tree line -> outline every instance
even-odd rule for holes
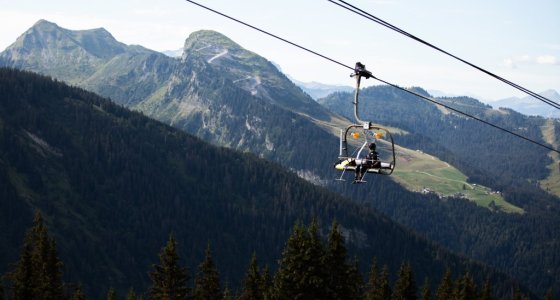
[[[300,222],[296,223],[282,253],[275,274],[268,266],[260,267],[254,252],[240,287],[233,287],[220,279],[220,273],[212,255],[211,244],[207,246],[204,258],[193,275],[181,260],[178,250],[179,246],[174,234],[170,234],[168,241],[159,251],[159,262],[152,265],[148,275],[152,284],[143,292],[137,292],[132,286],[123,298],[114,288],[107,289],[107,300],[124,299],[130,300],[143,299],[240,300],[279,300],[302,299],[396,300],[431,299],[443,300],[496,299],[489,279],[482,283],[476,283],[469,271],[454,279],[450,269],[433,285],[427,277],[420,287],[409,263],[403,262],[393,283],[386,264],[381,269],[374,257],[365,280],[360,273],[357,259],[349,257],[345,244],[344,234],[335,220],[327,237],[323,239],[319,232],[317,223],[314,219],[307,227]],[[54,238],[50,236],[40,213],[36,213],[33,227],[28,230],[23,241],[19,259],[0,281],[0,300],[9,299],[19,300],[34,299],[66,299],[73,300],[86,299],[86,295],[79,284],[66,283],[63,279],[63,263],[58,256]],[[511,299],[518,300],[530,299],[518,289],[511,292]],[[544,299],[554,299],[550,289]]]

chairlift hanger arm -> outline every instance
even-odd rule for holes
[[[365,70],[365,65],[359,62],[357,62],[355,66],[354,72],[349,76],[354,77],[356,77],[356,88],[355,92],[353,106],[354,104],[354,115],[357,122],[361,124],[363,124],[368,123],[360,119],[358,109],[359,96],[360,88],[361,78],[364,77],[367,79],[372,77],[375,78],[370,71]]]

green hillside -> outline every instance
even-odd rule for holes
[[[548,168],[550,170],[550,174],[544,179],[540,181],[540,186],[545,190],[559,197],[560,197],[560,156],[557,152],[552,152],[548,155],[551,157],[552,161]],[[556,149],[559,149],[560,144],[560,140],[558,138],[560,135],[560,121],[553,119],[548,119],[546,123],[542,128],[543,137],[545,141],[551,145]]]
[[[498,191],[493,191],[487,187],[477,184],[469,183],[467,177],[457,169],[433,156],[422,152],[418,150],[414,151],[398,147],[398,158],[397,163],[398,167],[395,172],[393,178],[408,189],[415,192],[424,193],[434,193],[441,197],[452,197],[465,198],[476,203],[476,204],[490,209],[513,213],[523,213],[522,209],[505,201],[502,195]]]

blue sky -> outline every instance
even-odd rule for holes
[[[560,90],[560,0],[519,1],[491,0],[452,1],[436,0],[347,0],[351,3],[441,48],[536,92],[552,89]],[[480,99],[490,101],[524,94],[465,65],[372,22],[355,15],[325,0],[285,1],[223,0],[200,0],[200,3],[262,28],[348,65],[360,61],[379,78],[404,86],[418,86],[457,95],[475,95]],[[137,0],[105,1],[58,0],[42,1],[20,0],[0,0],[0,50],[5,49],[40,18],[52,21],[65,28],[77,30],[104,27],[120,41],[129,44],[138,44],[158,51],[179,49],[191,32],[202,29],[211,29],[223,33],[242,46],[263,56],[279,65],[285,73],[301,81],[315,81],[330,84],[354,85],[349,70],[204,10],[185,1],[155,1]],[[371,80],[366,84],[378,84]]]

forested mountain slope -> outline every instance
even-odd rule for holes
[[[460,273],[468,268],[480,283],[489,275],[500,295],[512,289],[510,279],[481,266],[456,257],[416,236],[375,212],[306,182],[275,164],[223,148],[216,148],[180,131],[136,113],[131,112],[93,94],[37,75],[12,69],[0,68],[0,191],[1,257],[0,266],[2,273],[16,259],[24,229],[28,227],[34,210],[40,210],[56,240],[67,274],[74,282],[81,281],[88,292],[99,297],[111,286],[123,290],[131,286],[146,287],[146,273],[154,262],[154,255],[172,231],[182,246],[181,256],[188,261],[200,261],[208,243],[212,243],[217,263],[224,278],[241,278],[253,250],[267,264],[273,266],[283,246],[277,241],[285,241],[296,219],[307,221],[314,217],[318,219],[321,234],[326,234],[336,217],[347,237],[347,245],[363,264],[368,264],[373,256],[394,271],[402,261],[409,261],[419,277],[440,278],[447,267]]]
[[[540,188],[539,181],[549,176],[551,160],[547,151],[472,120],[452,113],[409,94],[388,86],[377,86],[364,89],[361,93],[360,104],[363,119],[403,129],[408,133],[396,137],[398,144],[432,154],[456,166],[469,176],[469,181],[484,184],[502,192],[506,200],[523,208],[526,212],[521,215],[508,215],[481,210],[460,202],[446,203],[442,200],[437,203],[418,200],[410,201],[411,197],[391,197],[391,202],[376,196],[381,187],[376,186],[367,191],[347,191],[353,198],[362,199],[385,213],[395,220],[455,250],[486,262],[502,270],[506,270],[529,281],[543,293],[546,285],[558,286],[558,281],[552,276],[546,275],[560,271],[560,262],[553,253],[560,247],[560,211],[558,198]],[[542,129],[560,125],[557,121],[525,116],[510,110],[494,110],[474,99],[465,97],[436,99],[441,102],[504,127],[518,131],[528,137],[544,143]],[[348,105],[354,95],[347,93],[338,93],[319,100],[325,106],[348,117],[353,115],[352,107]],[[415,88],[416,92],[428,94],[421,89]],[[537,269],[545,271],[538,272],[528,271]]]
[[[68,72],[53,72],[51,76],[96,92],[120,104],[137,110],[212,143],[233,148],[278,162],[309,180],[323,185],[355,200],[371,205],[399,222],[456,251],[483,261],[528,283],[533,290],[543,293],[550,286],[559,286],[560,262],[555,253],[560,251],[558,201],[537,187],[537,182],[546,177],[551,160],[546,153],[535,151],[530,145],[507,139],[474,125],[471,121],[455,116],[391,88],[380,88],[381,96],[372,101],[375,89],[364,89],[360,103],[366,118],[408,133],[396,136],[397,144],[431,154],[463,171],[472,183],[481,183],[503,192],[507,200],[523,208],[524,215],[508,215],[480,208],[462,199],[451,199],[409,192],[389,177],[368,177],[368,184],[359,187],[335,183],[332,179],[340,175],[331,168],[338,154],[338,140],[333,133],[350,122],[320,106],[306,95],[265,59],[245,50],[222,35],[209,31],[194,32],[185,42],[184,54],[180,60],[137,46],[123,46],[101,30],[70,32],[46,21],[40,21],[0,55],[0,64],[51,74],[51,70],[65,70],[49,66],[68,64]],[[501,124],[525,127],[526,117],[511,112],[513,119],[489,110],[489,118],[496,118]],[[351,109],[351,95],[342,93],[328,98],[338,100],[329,108],[342,114]],[[487,109],[475,100],[464,98],[467,102],[448,99],[470,111],[485,113]],[[105,45],[110,51],[100,53],[91,45]],[[530,136],[539,138],[538,130],[528,128]],[[76,70],[85,70],[81,76],[75,75]],[[537,118],[526,124],[540,124]],[[25,42],[31,38],[42,42]]]

